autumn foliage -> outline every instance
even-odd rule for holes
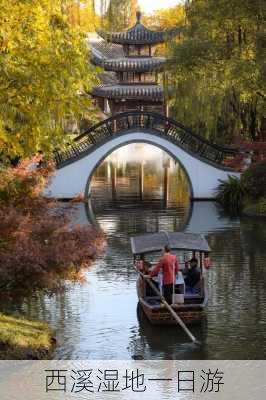
[[[96,111],[91,99],[87,94],[97,82],[97,69],[88,61],[90,58],[86,35],[83,27],[71,23],[71,19],[69,14],[71,6],[79,2],[72,0],[1,0],[0,16],[0,141],[1,157],[28,157],[40,151],[51,155],[55,147],[61,148],[70,141],[72,133],[78,131],[81,120],[85,119],[91,122],[96,120]],[[85,13],[85,9],[83,4],[81,8]]]
[[[49,165],[35,169],[36,159],[22,161],[17,167],[0,169],[0,285],[1,293],[28,292],[40,289],[55,289],[61,286],[68,280],[81,280],[83,269],[89,266],[102,249],[104,242],[104,237],[102,233],[88,226],[73,226],[71,220],[71,205],[63,208],[54,200],[48,200],[42,197],[43,190],[53,172],[53,166]]]

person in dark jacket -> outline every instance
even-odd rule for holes
[[[200,271],[198,267],[198,261],[194,256],[190,261],[188,271],[187,269],[187,274],[185,279],[186,289],[191,292],[194,293],[196,292],[195,288],[199,282],[200,280],[201,275]]]

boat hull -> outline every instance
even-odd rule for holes
[[[152,324],[157,325],[176,325],[177,323],[170,313],[166,308],[162,306],[159,310],[152,307],[146,305],[144,300],[140,299],[139,301],[142,308],[146,316]],[[206,315],[204,309],[192,310],[186,310],[178,309],[174,307],[175,310],[178,315],[183,321],[187,325],[192,325],[201,323],[202,321],[206,319]]]
[[[143,295],[143,289],[144,287],[142,279],[140,278],[137,284],[137,291],[139,299],[139,303],[144,313],[152,325],[176,325],[177,323],[167,308],[162,304],[154,305],[150,305],[146,300]],[[174,305],[173,308],[178,315],[183,321],[186,325],[190,325],[199,324],[206,319],[205,309],[207,302],[206,296],[200,304],[186,302],[182,305]]]

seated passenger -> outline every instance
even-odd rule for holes
[[[145,256],[142,254],[136,262],[136,267],[138,270],[139,271],[146,276],[149,276],[150,269],[152,264],[145,260]],[[144,292],[146,297],[152,297],[157,296],[157,295],[147,282],[145,282],[145,280],[142,276],[142,288]],[[153,284],[157,287],[155,288],[159,289],[159,285],[158,283],[154,281]]]
[[[200,282],[201,273],[198,267],[198,261],[197,259],[193,257],[190,261],[189,267],[188,267],[186,276],[185,281],[186,287],[186,291],[190,292],[191,293],[197,293],[196,285]]]
[[[208,253],[204,253],[204,257],[203,264],[205,269],[209,269],[212,265],[212,263]]]
[[[141,255],[139,259],[139,260],[136,261],[136,268],[145,275],[147,275],[149,274],[149,270],[151,266],[151,264],[145,260],[145,256],[143,255]]]

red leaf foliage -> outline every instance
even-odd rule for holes
[[[88,267],[103,249],[105,242],[103,233],[89,226],[73,226],[69,207],[63,210],[55,200],[42,198],[42,193],[53,172],[54,166],[50,163],[44,167],[34,168],[38,159],[25,160],[15,167],[0,170],[0,285],[1,293],[8,291],[30,292],[39,289],[54,289],[59,287],[67,280],[73,280],[82,279],[84,268]]]

